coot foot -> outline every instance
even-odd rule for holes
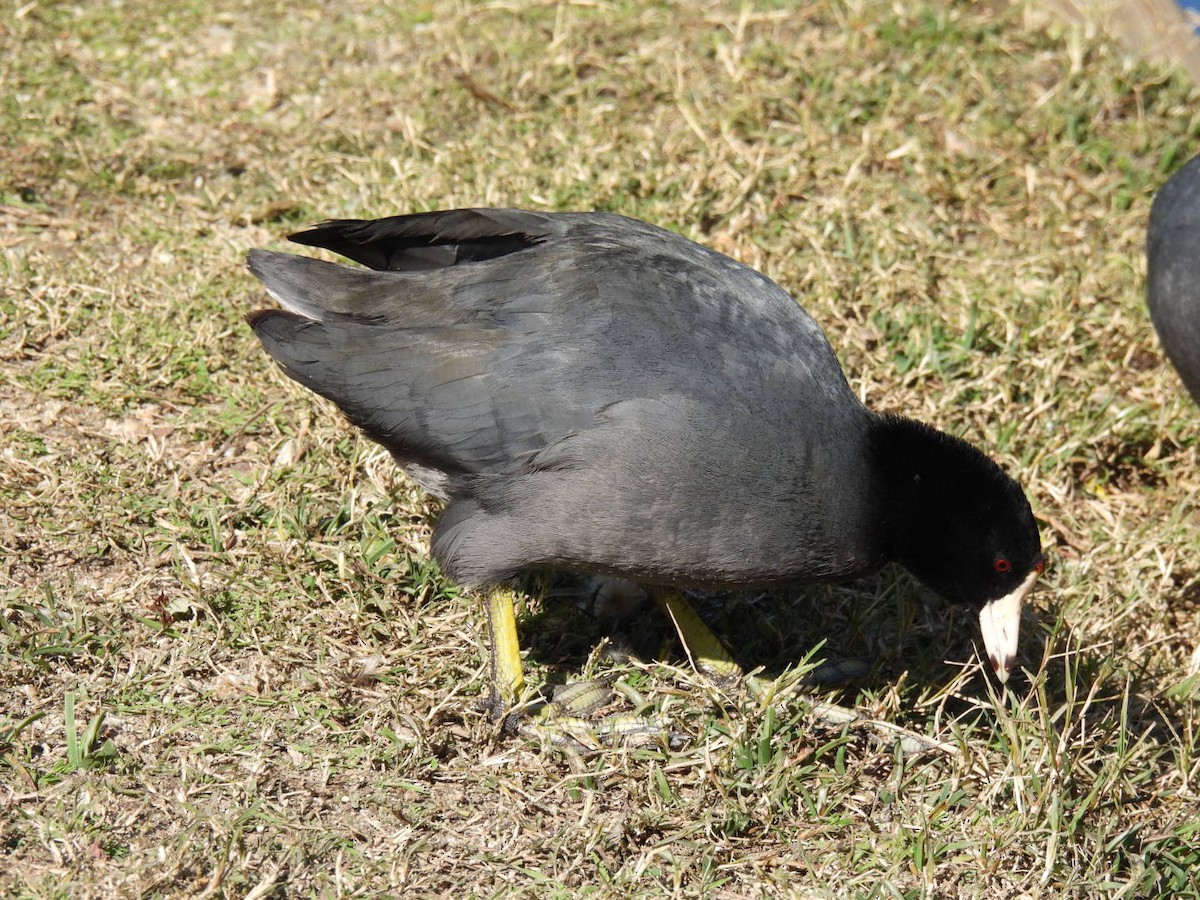
[[[492,681],[491,697],[488,706],[493,719],[501,723],[504,730],[538,742],[550,744],[580,755],[589,755],[606,747],[660,745],[674,748],[682,745],[682,738],[653,719],[631,714],[616,714],[593,720],[588,717],[609,703],[613,693],[607,683],[600,681],[579,681],[558,688],[549,702],[528,701],[516,627],[513,590],[506,588],[493,588],[486,597],[490,634]]]

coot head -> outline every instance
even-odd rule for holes
[[[883,521],[888,523],[891,557],[937,594],[978,611],[985,648],[998,678],[1004,682],[1015,662],[1022,604],[1045,565],[1038,530],[1024,492],[993,460],[966,442],[918,422],[894,417],[881,417],[873,435],[872,447],[882,484],[881,496],[886,497]]]

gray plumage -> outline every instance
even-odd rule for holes
[[[852,578],[895,558],[937,590],[980,605],[1041,559],[1025,495],[989,459],[962,442],[909,420],[874,415],[854,396],[820,327],[780,286],[748,267],[670,232],[632,219],[600,213],[543,214],[513,210],[455,210],[369,221],[333,221],[292,237],[295,242],[326,248],[371,267],[364,269],[268,251],[250,251],[249,267],[286,311],[260,311],[249,318],[263,345],[291,378],[332,400],[429,490],[449,502],[435,529],[432,550],[449,576],[468,586],[494,583],[532,565],[623,576],[646,583],[742,586]],[[996,576],[991,561],[1002,550],[1019,571]]]

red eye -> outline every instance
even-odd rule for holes
[[[1001,557],[994,560],[993,565],[995,572],[1002,574],[1007,574],[1011,569],[1011,563],[1005,558]]]
[[[1041,558],[1036,564],[1034,568],[1036,572],[1040,575],[1045,570],[1046,566],[1046,562],[1044,558]]]

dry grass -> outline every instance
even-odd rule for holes
[[[11,5],[0,24],[0,599],[1,892],[28,897],[211,896],[1196,896],[1199,834],[1200,416],[1163,363],[1144,310],[1142,240],[1152,190],[1198,146],[1197,96],[1181,78],[1130,63],[1102,41],[1043,32],[1002,4],[629,2],[341,3],[327,11],[229,0]],[[923,418],[986,447],[1026,483],[1054,563],[1026,621],[1023,661],[1031,674],[1002,698],[971,664],[974,624],[891,571],[865,584],[780,595],[702,598],[702,608],[748,663],[782,670],[826,637],[829,655],[872,659],[872,675],[834,699],[958,748],[910,757],[864,730],[818,724],[802,696],[766,708],[690,676],[664,623],[651,613],[629,628],[636,659],[592,653],[605,632],[574,605],[569,585],[528,609],[522,636],[541,677],[606,672],[664,708],[693,738],[684,750],[616,752],[582,763],[496,735],[475,704],[485,688],[476,602],[445,583],[424,556],[429,504],[329,409],[279,376],[240,319],[263,298],[241,265],[244,252],[319,218],[484,204],[616,210],[677,228],[772,274],[825,325],[855,387],[871,405]]]

